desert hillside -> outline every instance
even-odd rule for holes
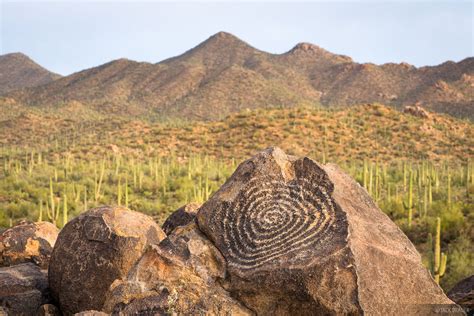
[[[112,151],[117,154],[140,158],[145,151],[147,155],[156,156],[204,154],[225,159],[241,159],[256,152],[260,149],[276,144],[293,154],[301,155],[306,154],[321,160],[340,162],[369,159],[387,162],[403,160],[420,160],[465,162],[474,157],[474,128],[471,122],[453,118],[447,115],[432,113],[425,119],[378,104],[367,104],[344,109],[330,110],[323,108],[302,107],[290,109],[264,109],[243,111],[216,122],[191,122],[171,121],[163,123],[150,123],[142,120],[108,117],[102,117],[85,119],[79,115],[75,119],[72,112],[46,112],[21,108],[14,110],[15,114],[0,122],[0,142],[5,150],[12,148],[30,148],[35,151],[47,152],[60,147],[70,153],[81,156],[104,155]]]

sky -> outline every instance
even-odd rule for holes
[[[49,70],[65,75],[121,58],[154,63],[185,52],[219,31],[230,32],[258,49],[277,54],[286,52],[299,42],[310,42],[332,52],[350,56],[357,62],[371,62],[379,65],[388,62],[406,62],[416,66],[435,65],[448,60],[458,61],[473,56],[474,47],[473,30],[474,1],[451,0],[447,1],[413,1],[403,0],[387,2],[383,1],[325,1],[287,2],[253,1],[235,2],[222,0],[217,2],[194,1],[190,2],[128,1],[80,1],[76,0],[50,1],[22,1],[0,0],[0,54],[22,52]]]

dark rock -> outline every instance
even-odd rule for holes
[[[464,279],[457,283],[448,293],[448,297],[452,300],[458,304],[463,306],[467,306],[474,310],[474,275],[472,275]]]
[[[334,165],[321,166],[310,159],[288,156],[278,148],[270,148],[242,163],[224,185],[199,210],[197,217],[199,227],[214,243],[226,259],[227,273],[223,285],[232,295],[257,314],[270,315],[344,314],[376,314],[383,315],[396,314],[429,313],[429,304],[452,304],[422,265],[420,256],[409,240],[393,222],[377,207],[363,188]]]
[[[24,263],[12,266],[0,268],[0,307],[9,315],[36,315],[41,305],[48,303],[50,300],[48,289],[48,283],[46,271],[42,270],[36,265],[32,263]]]
[[[49,269],[49,280],[52,293],[54,298],[59,304],[61,311],[66,314],[71,314],[86,310],[101,310],[105,299],[105,294],[114,280],[125,277],[130,269],[141,256],[148,245],[159,243],[165,236],[162,230],[149,216],[120,207],[101,207],[84,213],[72,220],[61,230],[52,254]]]
[[[196,215],[197,211],[201,204],[193,203],[189,203],[180,208],[174,212],[167,218],[162,227],[165,233],[168,235],[178,226],[184,226],[195,220]]]
[[[32,262],[43,268],[47,268],[50,256],[59,232],[58,228],[50,222],[22,222],[21,223],[3,232],[0,236],[0,266],[8,266],[20,263],[28,262]]]
[[[218,281],[225,277],[225,262],[222,256],[209,240],[198,229],[196,223],[192,222],[186,226],[177,227],[170,235],[157,246],[151,246],[130,272],[126,279],[115,281],[110,288],[110,292],[104,305],[104,311],[115,314],[136,315],[163,315],[173,313],[180,315],[248,315],[252,312],[230,296],[220,285]]]

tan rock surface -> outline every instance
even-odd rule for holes
[[[114,280],[124,277],[128,274],[129,270],[141,256],[148,245],[158,243],[165,238],[165,234],[157,224],[149,216],[120,207],[102,207],[87,211],[71,221],[61,230],[51,258],[49,269],[49,282],[53,296],[64,314],[71,314],[86,310],[101,310],[107,290]]]

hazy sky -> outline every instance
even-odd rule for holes
[[[166,58],[180,54],[196,45],[218,31],[230,32],[257,48],[273,53],[282,53],[290,49],[298,42],[311,42],[333,52],[350,56],[357,62],[373,62],[379,64],[387,62],[407,62],[418,66],[438,64],[447,60],[458,61],[474,55],[473,22],[473,1],[385,1],[279,2],[161,2],[153,1],[141,2],[105,1],[99,2],[57,1],[53,2],[35,1],[24,2],[0,0],[0,16],[1,22],[0,53],[23,52],[48,69],[64,75],[123,57],[140,61],[158,62]]]

